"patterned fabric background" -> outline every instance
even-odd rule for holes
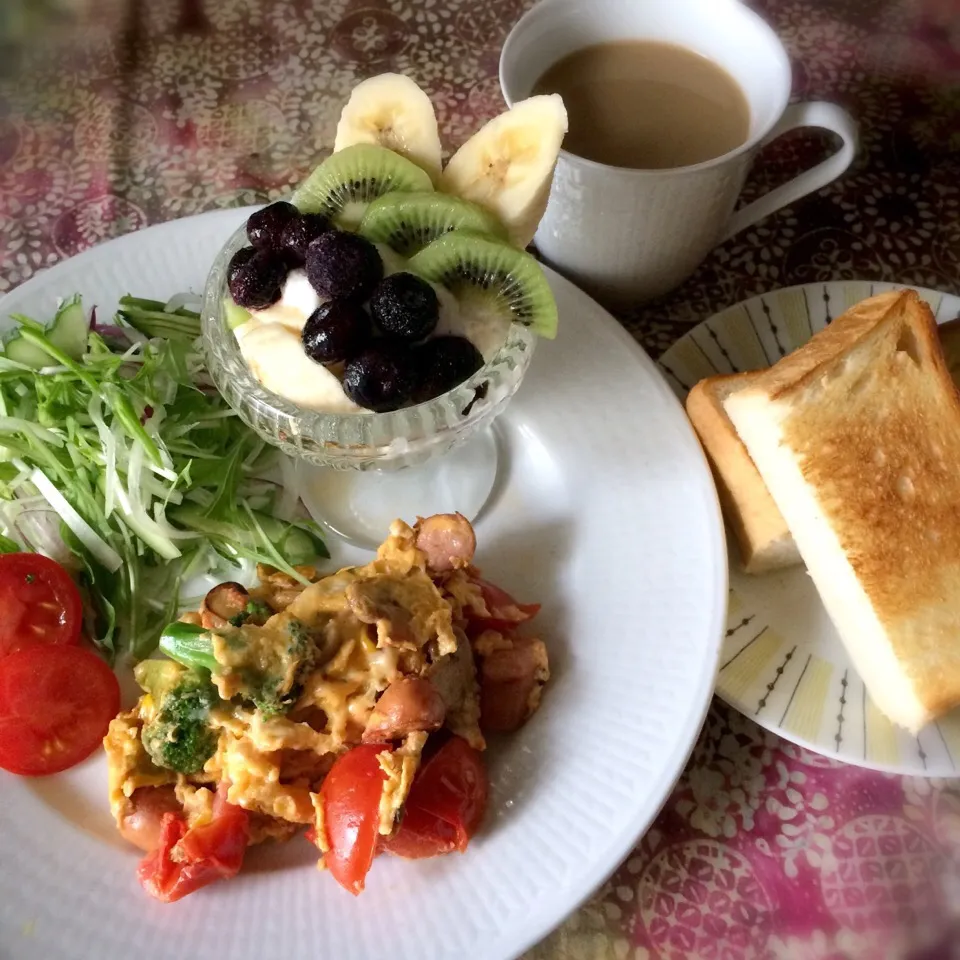
[[[152,0],[3,0],[0,11],[0,292],[88,246],[159,221],[280,196],[329,151],[339,110],[355,81],[386,69],[409,73],[433,96],[448,150],[503,106],[496,77],[499,47],[526,0]],[[602,890],[528,957],[538,960],[767,960],[922,960],[960,956],[960,790],[956,784],[876,774],[820,759],[765,732],[716,703],[688,767],[656,824]],[[862,153],[844,180],[771,217],[718,249],[685,285],[661,301],[628,311],[620,318],[654,356],[710,313],[768,289],[808,281],[847,278],[907,281],[960,294],[960,17],[956,0],[760,0],[755,5],[779,30],[795,63],[795,99],[830,99],[844,104],[861,121]],[[747,186],[745,202],[829,151],[829,138],[803,132],[784,138],[765,153]]]

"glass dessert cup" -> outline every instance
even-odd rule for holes
[[[299,494],[316,520],[349,541],[367,546],[379,544],[390,521],[399,516],[408,520],[438,512],[459,511],[472,520],[480,513],[494,486],[497,474],[498,446],[491,426],[517,390],[532,359],[536,336],[523,326],[512,323],[505,342],[492,359],[459,386],[431,401],[389,412],[325,413],[303,408],[265,389],[246,365],[235,336],[227,322],[224,303],[228,295],[226,272],[231,256],[247,242],[244,225],[235,232],[216,258],[207,280],[202,311],[203,342],[207,365],[217,389],[242,420],[266,442],[278,447],[294,461]]]

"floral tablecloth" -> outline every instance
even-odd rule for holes
[[[502,106],[496,75],[499,46],[527,0],[2,0],[0,12],[0,293],[38,270],[98,242],[168,218],[276,197],[306,173],[331,146],[339,108],[356,80],[386,69],[409,73],[429,91],[437,107],[446,147],[454,146]],[[932,960],[960,955],[960,785],[884,775],[828,762],[775,737],[717,702],[712,709],[687,769],[652,829],[598,894],[528,955],[537,960],[668,960],[789,958],[793,960]],[[751,295],[793,283],[840,278],[908,281],[960,295],[960,4],[955,0],[759,0],[756,5],[780,32],[794,60],[795,97],[844,103],[861,121],[863,151],[845,179],[770,218],[715,251],[688,283],[660,302],[631,310],[620,317],[654,357],[707,315]],[[745,199],[781,182],[830,148],[830,139],[797,133],[773,146],[755,169]]]

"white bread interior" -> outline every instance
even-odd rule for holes
[[[802,561],[792,534],[769,492],[723,406],[726,397],[747,385],[755,374],[746,372],[706,378],[695,385],[686,399],[686,410],[711,466],[725,518],[737,541],[743,571],[749,574],[760,574],[797,565]],[[960,384],[960,318],[940,325],[937,331],[949,372],[954,382]]]
[[[807,569],[874,703],[894,722],[913,732],[960,703],[960,397],[945,364],[932,313],[913,291],[897,291],[871,298],[844,314],[805,345],[724,398],[724,407],[793,535]]]

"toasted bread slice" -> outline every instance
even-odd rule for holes
[[[802,562],[792,535],[723,407],[723,399],[749,383],[754,373],[747,372],[706,378],[695,385],[686,399],[687,413],[699,437],[712,469],[724,514],[738,544],[743,570],[750,574],[759,574],[796,565]],[[938,326],[937,332],[952,380],[960,386],[960,318]]]
[[[960,386],[960,317],[938,326],[937,331],[946,364],[951,377],[958,386]]]
[[[793,534],[809,573],[875,704],[894,722],[913,732],[960,703],[960,397],[947,369],[931,311],[912,289],[879,295],[857,305],[794,352],[726,398],[724,407]]]
[[[755,374],[743,373],[708,378],[696,384],[686,398],[686,412],[699,437],[713,473],[724,515],[736,538],[744,571],[756,574],[801,563],[800,555],[786,522],[773,500],[723,407],[724,398],[750,383]]]

